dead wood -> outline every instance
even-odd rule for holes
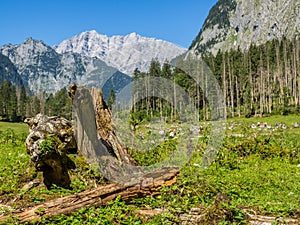
[[[4,222],[9,218],[16,218],[20,222],[29,222],[35,220],[39,220],[44,216],[51,217],[62,214],[68,215],[75,211],[85,207],[90,207],[94,206],[96,207],[105,205],[110,201],[114,199],[118,196],[121,196],[124,201],[128,202],[135,198],[157,195],[161,187],[171,185],[176,182],[176,179],[179,174],[179,168],[175,167],[165,167],[167,168],[162,168],[144,175],[144,176],[139,179],[134,179],[123,185],[117,184],[110,184],[76,194],[60,198],[50,201],[44,203],[17,213],[12,213],[4,215],[0,215],[0,222]]]

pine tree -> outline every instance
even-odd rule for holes
[[[8,113],[9,121],[15,122],[18,121],[17,115],[18,109],[17,95],[16,90],[16,86],[12,85],[11,85],[9,90],[10,94],[9,99],[9,104]]]
[[[115,93],[113,89],[111,89],[110,94],[108,98],[108,100],[107,104],[110,110],[111,108],[112,110],[112,106],[114,103],[116,98]]]
[[[21,87],[19,101],[19,111],[18,109],[19,113],[18,113],[20,117],[21,122],[22,121],[24,121],[24,120],[27,115],[26,114],[27,97],[27,95],[26,90],[24,85],[24,83]]]
[[[11,84],[8,80],[5,80],[2,85],[2,107],[3,105],[2,112],[2,116],[5,120],[9,120],[9,113],[10,107],[9,102],[10,98]]]
[[[58,116],[65,116],[67,112],[68,109],[66,108],[68,99],[68,96],[66,88],[62,88],[62,89],[55,93],[52,105],[53,109],[53,115]]]
[[[45,102],[45,108],[44,110],[46,115],[50,116],[54,115],[54,97],[52,93],[47,97],[47,98]]]
[[[41,112],[41,104],[40,99],[36,96],[33,97],[32,106],[32,111],[33,115],[35,115]]]

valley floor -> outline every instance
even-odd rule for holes
[[[202,212],[201,224],[247,224],[249,220],[249,215],[260,215],[266,218],[270,217],[281,218],[281,222],[272,224],[279,224],[288,219],[300,220],[300,144],[299,140],[300,128],[295,124],[300,122],[300,117],[296,115],[276,116],[261,118],[242,119],[238,118],[227,120],[226,136],[219,151],[217,156],[211,166],[206,169],[199,167],[209,139],[210,129],[210,123],[199,123],[200,130],[198,144],[189,163],[182,167],[180,175],[174,185],[162,188],[159,195],[150,197],[135,199],[128,205],[119,198],[109,203],[106,207],[94,208],[84,208],[68,216],[63,215],[52,218],[45,217],[39,222],[32,224],[181,224],[193,224],[183,220],[184,216],[194,215],[197,210]],[[12,212],[17,212],[27,207],[39,204],[52,199],[76,193],[102,185],[107,182],[81,159],[74,157],[78,169],[70,171],[72,179],[72,190],[67,190],[57,187],[48,191],[41,182],[41,174],[28,170],[29,164],[29,156],[27,155],[24,142],[27,134],[27,125],[21,124],[0,123],[0,216]],[[141,164],[149,164],[149,159],[156,160],[153,153],[170,152],[169,148],[176,144],[181,137],[172,139],[168,139],[168,142],[153,150],[140,154],[131,149],[134,158]],[[155,210],[159,212],[150,216],[142,213],[146,210]],[[139,131],[147,138],[147,125]],[[16,224],[18,220],[12,219],[2,224]]]

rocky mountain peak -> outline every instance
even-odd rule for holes
[[[119,35],[110,37],[100,34],[93,30],[91,31],[87,31],[64,41],[53,48],[59,53],[74,52],[90,57],[96,57],[102,60],[108,65],[116,68],[122,72],[131,75],[136,67],[140,69],[140,70],[145,71],[149,68],[150,63],[153,58],[158,58],[158,60],[162,62],[167,59],[169,60],[183,53],[187,50],[171,43],[153,38],[143,37],[134,32],[124,36]]]
[[[131,77],[119,71],[125,71],[130,74],[137,67],[142,70],[147,70],[152,59],[157,57],[162,61],[166,59],[169,60],[187,50],[170,43],[152,38],[146,38],[141,36],[136,33],[132,33],[125,36],[114,36],[110,37],[97,33],[94,29],[77,35],[70,39],[63,41],[60,45],[53,48],[47,45],[42,41],[27,38],[22,44],[13,45],[9,44],[0,47],[0,54],[3,54],[3,71],[8,71],[5,65],[6,61],[10,61],[13,66],[15,77],[19,76],[28,89],[32,93],[38,93],[42,92],[53,93],[72,83],[76,83],[81,86],[91,87],[94,86],[105,89],[109,93],[111,89],[118,91],[131,81]],[[0,77],[0,81],[7,77],[10,73],[6,72],[5,76]]]
[[[51,50],[52,48],[44,43],[42,40],[35,40],[30,37],[31,38],[27,38],[23,44],[19,45],[16,46],[16,47],[24,49],[29,49],[36,52],[33,53],[42,53]]]
[[[229,50],[232,48],[239,48],[246,51],[252,43],[259,45],[276,38],[277,39],[299,37],[300,27],[300,4],[299,0],[257,0],[253,1],[249,0],[220,0],[211,10],[200,32],[192,44],[190,48],[199,53],[206,53],[210,52],[216,54],[219,49],[224,50]]]
[[[43,41],[37,40],[35,40],[31,38],[27,38],[24,42],[24,43],[16,45],[10,45],[12,44],[5,45],[0,48],[0,52],[4,55],[5,55],[15,64],[22,64],[23,66],[30,65],[34,59],[36,61],[39,59],[35,56],[46,54],[56,55],[57,54],[50,46],[46,45]]]
[[[109,92],[112,87],[111,81],[106,84],[112,76],[113,77],[118,76],[114,79],[118,81],[116,85],[126,84],[130,82],[127,75],[120,73],[116,73],[117,69],[106,65],[104,62],[97,58],[90,58],[90,57],[71,52],[67,52],[62,54],[57,53],[54,49],[47,45],[42,41],[35,40],[31,38],[27,38],[22,44],[14,45],[5,45],[0,48],[0,72],[5,71],[4,75],[0,76],[0,81],[11,75],[11,81],[15,81],[17,78],[12,78],[12,72],[9,73],[6,65],[8,60],[14,66],[10,71],[12,71],[15,67],[15,73],[14,77],[18,77],[23,80],[24,83],[31,93],[38,93],[42,92],[53,93],[67,86],[71,83],[77,83],[78,85],[90,87],[94,86],[102,88],[105,84]],[[87,34],[90,38],[94,38],[94,35]]]

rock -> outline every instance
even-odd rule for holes
[[[193,208],[190,210],[190,214],[193,215],[199,215],[201,213],[201,209],[199,208]]]
[[[0,214],[2,214],[9,211],[13,211],[13,208],[10,206],[2,204],[0,204]]]
[[[149,217],[153,217],[159,215],[160,215],[167,212],[166,210],[158,208],[159,209],[144,209],[136,210],[135,213],[139,215],[147,218]]]
[[[202,29],[189,48],[199,53],[213,53],[215,56],[219,50],[226,51],[239,48],[243,51],[248,50],[251,44],[261,45],[272,39],[281,39],[286,38],[291,40],[295,37],[299,37],[300,23],[299,15],[300,13],[300,5],[299,0],[258,0],[254,1],[236,0],[223,0],[218,2],[211,10],[203,25]]]
[[[180,215],[181,224],[187,225],[198,224],[218,224],[222,221],[232,221],[232,223],[233,213],[229,207],[230,203],[230,201],[227,195],[226,194],[218,193],[213,204],[205,209],[203,208],[192,208],[189,213]]]

